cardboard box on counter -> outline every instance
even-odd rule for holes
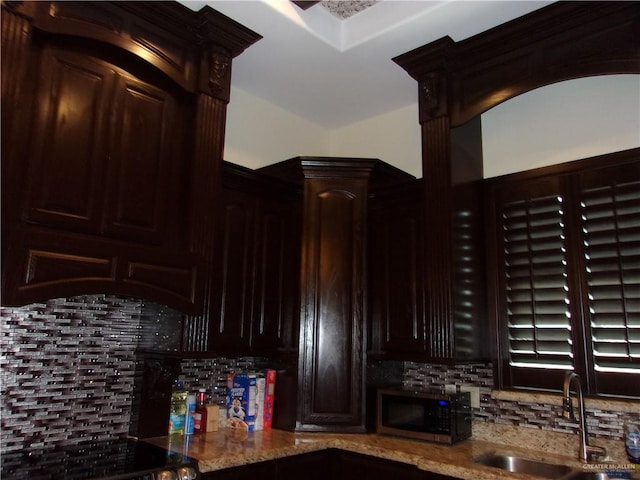
[[[244,430],[251,432],[255,431],[256,416],[257,410],[257,375],[254,373],[237,373],[233,372],[228,375],[227,402],[227,427]]]
[[[213,405],[206,405],[207,415],[206,432],[218,431],[219,427],[219,412],[220,408],[219,405],[211,404]]]
[[[228,428],[244,430],[250,432],[270,429],[272,425],[275,391],[276,371],[272,369],[260,370],[262,371],[238,372],[232,372],[228,374],[226,408],[221,412],[219,428]]]

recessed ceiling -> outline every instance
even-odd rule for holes
[[[206,2],[182,1],[190,8],[198,10],[206,4],[258,33],[264,37],[233,60],[232,85],[324,128],[335,129],[415,104],[418,92],[416,82],[390,59],[396,56],[448,35],[454,40],[459,41],[552,3],[544,0],[524,1],[464,1],[390,0],[366,1],[366,8],[356,2],[324,1],[305,10],[298,7],[288,0],[211,0]]]
[[[352,1],[348,0],[324,0],[318,3],[340,19],[346,19],[376,4],[380,0],[356,0]]]

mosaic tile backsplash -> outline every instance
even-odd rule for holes
[[[181,315],[160,305],[146,304],[139,300],[110,296],[83,296],[66,299],[56,299],[23,307],[0,307],[0,454],[19,449],[105,440],[129,434],[138,349],[173,352],[180,346]],[[252,358],[230,359],[183,360],[180,377],[191,390],[206,387],[220,396],[224,395],[224,380],[228,372],[235,369],[252,368]]]
[[[181,315],[163,306],[115,296],[94,295],[55,300],[23,307],[0,307],[0,454],[17,449],[77,443],[92,440],[103,440],[127,434],[130,426],[138,349],[173,352],[180,346]],[[368,377],[376,383],[383,384],[396,380],[407,385],[422,386],[443,385],[447,383],[478,385],[481,392],[481,406],[473,411],[477,420],[573,433],[576,426],[560,418],[559,406],[522,402],[495,400],[491,398],[492,370],[490,365],[439,366],[407,362],[390,362],[370,365]],[[190,390],[205,387],[212,394],[211,401],[224,398],[226,374],[234,370],[261,368],[267,359],[246,357],[238,359],[213,358],[186,359],[182,361],[180,378]],[[612,439],[621,439],[623,424],[632,414],[596,410],[590,412],[590,433]]]
[[[141,302],[110,297],[89,296],[70,299],[60,299],[19,308],[2,308],[1,353],[0,359],[2,403],[0,407],[2,451],[61,443],[72,444],[90,440],[101,440],[127,432],[135,366],[134,352],[138,343]]]
[[[423,387],[442,387],[446,384],[462,385],[467,384],[480,387],[480,407],[472,409],[475,420],[567,433],[578,434],[578,423],[562,418],[561,406],[534,402],[497,400],[492,398],[493,374],[492,366],[484,364],[473,364],[453,366],[421,364],[405,361],[403,381],[404,386]],[[636,413],[609,411],[587,408],[587,420],[590,435],[612,440],[622,440],[625,422],[640,423],[640,410]]]

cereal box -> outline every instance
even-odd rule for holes
[[[257,395],[257,377],[255,374],[237,373],[230,373],[228,377],[227,400],[227,417],[226,426],[230,428],[249,431],[255,431]]]

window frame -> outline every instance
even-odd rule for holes
[[[568,295],[571,328],[569,333],[573,347],[573,370],[580,375],[586,395],[640,397],[640,375],[632,373],[597,372],[595,368],[590,324],[588,292],[588,280],[585,265],[580,201],[582,197],[581,186],[604,179],[625,175],[640,179],[640,148],[629,150],[492,178],[485,181],[487,270],[487,287],[489,312],[494,336],[493,352],[496,388],[505,389],[557,391],[561,390],[566,369],[519,367],[510,364],[511,355],[509,337],[505,255],[503,246],[504,236],[502,232],[502,207],[509,201],[544,195],[562,195],[563,201],[564,229],[566,248]]]

